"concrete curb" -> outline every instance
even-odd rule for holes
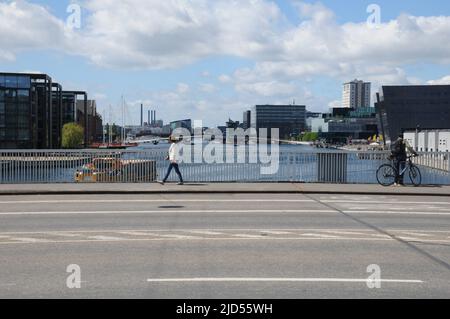
[[[187,189],[147,190],[28,190],[0,190],[0,196],[21,196],[66,195],[162,195],[167,194],[171,195],[194,194],[277,194],[313,194],[336,195],[366,195],[389,196],[415,196],[422,197],[426,196],[431,197],[446,197],[450,196],[448,192],[431,191],[418,192],[416,188],[412,188],[417,191],[409,191],[406,189],[394,189],[383,191],[376,191],[362,190],[358,191],[350,190],[334,190],[302,189],[301,186],[296,189],[287,190],[265,189],[261,190],[253,189],[245,190],[215,189],[191,190]]]

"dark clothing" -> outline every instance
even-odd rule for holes
[[[405,161],[407,157],[407,148],[406,144],[403,139],[400,139],[398,140],[392,144],[391,149],[392,153],[394,157],[400,159],[404,158]]]
[[[416,153],[412,148],[408,146],[404,139],[399,139],[391,145],[391,149],[394,161],[394,166],[396,169],[396,176],[395,183],[398,184],[404,184],[404,174],[401,174],[404,169],[406,165],[407,157],[408,159],[407,151],[409,150],[411,153],[416,154]]]
[[[396,174],[395,183],[398,184],[404,184],[404,174],[401,174],[404,169],[406,165],[406,160],[407,160],[406,156],[403,158],[396,158],[394,161],[394,166],[396,169]]]
[[[164,178],[163,182],[166,182],[170,175],[172,171],[172,169],[175,169],[176,173],[177,174],[179,178],[181,183],[183,183],[183,178],[179,169],[179,167],[177,163],[171,163],[169,167],[165,178]]]

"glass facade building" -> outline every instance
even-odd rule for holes
[[[305,131],[306,127],[306,106],[302,105],[256,105],[251,112],[251,124],[252,128],[256,128],[257,130],[267,128],[270,136],[271,129],[279,128],[280,138],[289,137],[292,135],[298,135]]]
[[[385,137],[385,141],[388,143],[394,140],[405,131],[410,130],[416,130],[417,126],[421,129],[450,129],[450,85],[425,85],[421,86],[383,86],[381,90],[377,95],[376,109],[379,123],[379,131]]]
[[[41,74],[0,73],[0,149],[61,149],[62,135],[62,129],[65,123],[78,122],[76,109],[77,97],[83,95],[87,111],[87,94],[83,92],[72,92],[63,91],[61,85],[54,83],[49,75]],[[89,140],[89,127],[87,121],[88,117],[83,116],[81,125],[88,128],[85,135],[86,145]]]
[[[45,75],[0,73],[0,148],[5,149],[47,148],[51,146],[50,127],[52,122],[49,116],[51,115],[52,87],[51,78]]]

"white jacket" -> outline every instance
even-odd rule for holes
[[[174,143],[172,144],[171,145],[169,151],[169,160],[174,163],[177,163],[179,154],[179,149],[178,144]]]

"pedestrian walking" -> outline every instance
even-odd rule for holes
[[[179,158],[179,140],[178,140],[171,136],[169,139],[169,142],[171,145],[169,149],[169,153],[167,158],[170,162],[170,164],[168,168],[167,173],[165,177],[162,181],[157,181],[161,184],[164,185],[169,177],[173,169],[174,169],[179,178],[180,182],[179,181],[178,185],[183,185],[184,183],[182,175],[180,171],[178,163],[179,161],[178,156]]]

